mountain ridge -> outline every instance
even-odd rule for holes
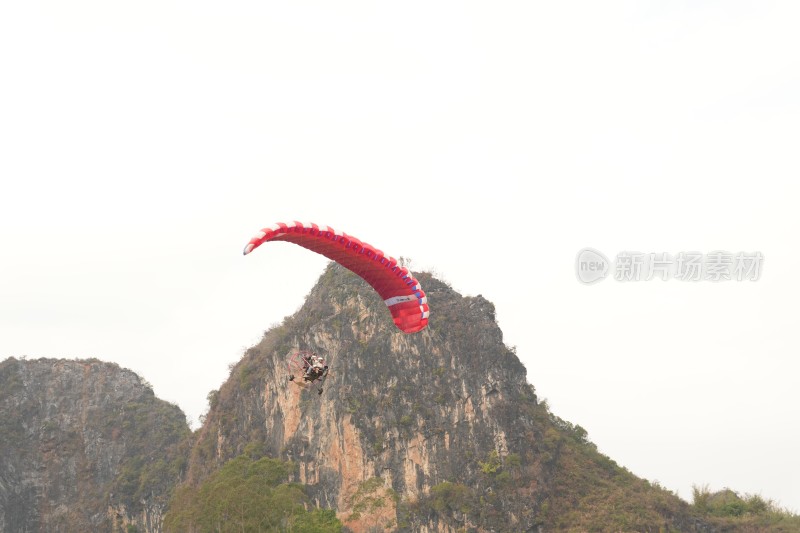
[[[273,327],[232,366],[220,389],[208,393],[209,409],[197,431],[191,432],[179,407],[157,399],[148,383],[131,371],[99,360],[9,359],[0,363],[0,531],[104,531],[137,533],[224,531],[408,532],[679,531],[692,532],[800,531],[800,520],[759,497],[741,497],[732,491],[696,490],[694,506],[623,468],[597,450],[582,427],[560,419],[538,398],[515,351],[504,344],[493,304],[481,296],[463,296],[429,273],[418,274],[432,304],[428,328],[408,336],[394,328],[384,302],[357,276],[333,263],[327,267],[298,310]],[[324,354],[331,370],[322,395],[288,381],[287,357],[301,348]]]

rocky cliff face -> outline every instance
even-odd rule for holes
[[[169,493],[179,480],[187,452],[189,429],[180,408],[155,398],[151,388],[132,372],[97,360],[73,361],[48,359],[18,360],[12,358],[0,363],[0,531],[17,532],[126,531],[130,525],[140,532],[159,532]]]
[[[296,463],[298,481],[306,484],[315,504],[333,509],[351,531],[543,531],[597,527],[616,530],[705,529],[689,517],[686,505],[675,496],[631,475],[597,452],[581,428],[558,419],[537,398],[516,355],[504,345],[491,303],[481,297],[463,297],[428,274],[418,276],[431,301],[431,320],[426,330],[410,336],[396,330],[383,303],[361,279],[332,263],[296,314],[266,333],[262,341],[246,353],[219,391],[210,394],[210,409],[191,455],[188,483],[199,483],[227,460],[241,454],[250,442],[265,443],[270,454]],[[287,381],[286,358],[296,350],[313,350],[327,357],[331,370],[322,396]]]

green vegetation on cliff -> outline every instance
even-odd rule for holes
[[[185,533],[265,532],[301,531],[311,533],[337,533],[343,528],[332,510],[315,508],[307,511],[308,499],[301,484],[287,482],[294,468],[291,463],[263,456],[259,453],[257,445],[250,445],[245,453],[229,461],[202,482],[199,486],[185,485],[176,490],[164,523],[165,532]]]
[[[781,508],[777,504],[758,495],[740,495],[732,490],[725,489],[712,493],[707,486],[694,486],[693,491],[693,509],[706,520],[723,530],[749,531],[800,532],[800,517]]]

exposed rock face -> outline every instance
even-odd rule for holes
[[[130,524],[140,532],[159,532],[170,492],[179,479],[187,451],[189,431],[185,416],[179,408],[155,398],[151,388],[135,374],[116,365],[92,360],[17,360],[12,358],[0,363],[0,531],[23,532],[125,531]]]
[[[333,508],[351,531],[542,531],[570,529],[658,530],[662,527],[689,531],[705,529],[689,517],[686,504],[671,494],[631,475],[595,450],[582,429],[557,418],[539,403],[517,356],[503,344],[492,304],[480,296],[465,298],[428,274],[418,276],[430,299],[432,316],[428,329],[410,336],[396,330],[382,301],[361,279],[332,263],[296,314],[266,333],[262,341],[246,353],[220,391],[210,394],[211,406],[192,453],[188,479],[194,484],[254,441],[265,443],[272,455],[298,463],[297,481],[306,483],[317,505]],[[287,381],[286,358],[295,350],[313,350],[325,356],[332,370],[321,396]]]

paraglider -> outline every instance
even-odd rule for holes
[[[323,389],[323,385],[328,374],[329,368],[324,359],[314,352],[306,351],[294,352],[288,359],[289,377],[289,381],[301,386],[306,387],[318,382],[318,394],[322,395]]]
[[[372,286],[385,302],[397,327],[405,333],[415,333],[427,327],[429,312],[427,298],[419,283],[407,268],[398,264],[397,260],[368,244],[354,237],[325,226],[295,221],[291,223],[278,223],[263,229],[254,236],[243,249],[245,256],[264,243],[271,241],[284,241],[293,243],[325,256],[355,273]]]

